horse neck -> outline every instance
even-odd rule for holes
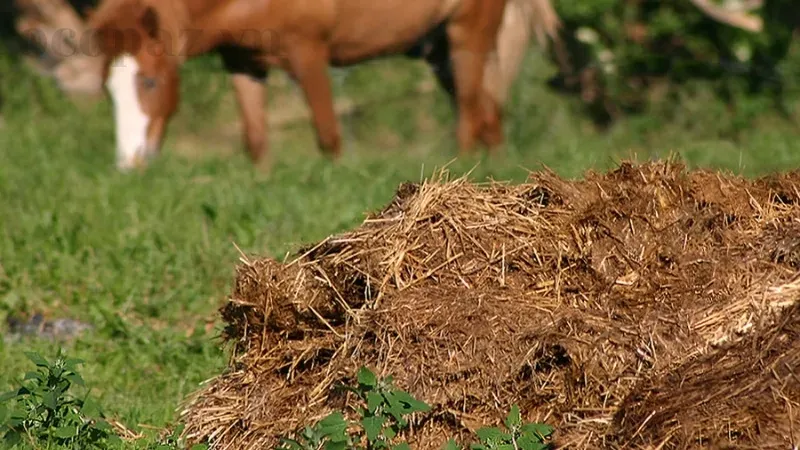
[[[194,56],[206,53],[221,45],[228,44],[236,44],[237,39],[241,38],[243,34],[248,31],[253,14],[258,14],[258,12],[242,6],[241,2],[245,1],[254,4],[262,3],[249,0],[183,0],[194,2],[192,19],[188,28],[190,32],[185,34],[189,37],[185,47],[187,56]]]
[[[183,0],[184,6],[189,20],[194,21],[200,18],[205,14],[212,10],[215,6],[219,4],[221,0]]]
[[[157,8],[158,15],[162,22],[162,28],[169,33],[170,37],[167,41],[169,45],[174,46],[166,52],[177,60],[178,65],[182,63],[191,55],[184,54],[187,47],[187,41],[190,37],[188,31],[194,18],[193,15],[193,6],[199,2],[195,0],[157,0],[152,2],[153,6]],[[206,3],[211,3],[212,0],[202,0]]]

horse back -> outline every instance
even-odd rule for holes
[[[336,0],[335,18],[330,35],[331,60],[335,64],[348,64],[372,57],[406,51],[419,41],[421,37],[448,19],[463,0]]]

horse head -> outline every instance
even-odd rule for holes
[[[164,30],[159,10],[155,6],[160,0],[107,0],[89,15],[88,28],[94,32],[94,40],[102,69],[102,83],[113,101],[116,139],[116,164],[119,169],[126,170],[144,163],[147,158],[156,154],[160,149],[169,119],[176,112],[179,99],[179,59],[171,40],[177,37]]]

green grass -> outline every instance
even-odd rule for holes
[[[76,109],[46,81],[24,76],[11,57],[0,55],[3,123],[0,136],[0,320],[13,313],[39,311],[89,322],[96,328],[74,342],[63,344],[69,355],[88,361],[81,373],[106,411],[128,426],[151,435],[175,419],[178,403],[204,380],[219,374],[227,362],[216,338],[220,326],[215,313],[230,291],[240,247],[246,253],[279,258],[301,246],[357,225],[368,211],[383,207],[401,181],[416,180],[454,159],[453,114],[443,94],[402,98],[426,69],[415,62],[384,61],[337,73],[336,94],[372,102],[350,116],[341,118],[346,154],[340,164],[330,165],[315,149],[313,131],[306,122],[269,131],[275,166],[270,176],[253,170],[240,148],[235,111],[223,75],[204,75],[187,67],[183,101],[161,158],[144,173],[119,174],[113,167],[113,129],[108,102]],[[597,132],[578,112],[573,101],[548,91],[544,83],[552,68],[533,54],[514,90],[514,99],[507,111],[507,146],[504,157],[496,160],[478,156],[454,161],[450,171],[459,175],[479,164],[472,177],[523,180],[527,170],[547,166],[571,178],[590,168],[604,170],[635,154],[641,160],[677,153],[693,166],[718,167],[753,176],[800,166],[800,144],[793,125],[769,116],[761,117],[735,139],[721,137],[742,126],[726,116],[725,108],[699,87],[671,119],[649,116],[626,120],[607,133]],[[59,345],[35,340],[0,342],[0,392],[12,387],[31,367],[22,352],[32,350],[52,359]],[[270,98],[270,114],[300,100],[295,88],[276,82]],[[382,72],[390,81],[380,81],[375,72]]]

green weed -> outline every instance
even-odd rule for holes
[[[356,409],[358,420],[349,422],[341,411],[334,411],[312,426],[305,426],[296,439],[283,438],[278,450],[410,450],[408,442],[395,440],[401,431],[407,429],[409,424],[406,416],[419,412],[429,412],[431,407],[408,393],[395,387],[391,375],[379,380],[367,367],[361,367],[357,376],[357,386],[340,386],[356,394],[361,403]],[[546,450],[550,445],[547,440],[555,430],[547,424],[523,423],[518,405],[513,405],[505,421],[506,431],[496,427],[482,427],[475,432],[480,442],[470,444],[471,450]],[[462,450],[452,438],[444,445],[443,450]]]
[[[26,373],[22,386],[18,389],[0,396],[0,430],[7,445],[14,446],[26,442],[32,445],[54,444],[64,448],[80,450],[85,449],[104,449],[110,444],[121,444],[120,438],[114,434],[112,427],[105,421],[99,405],[87,394],[82,398],[75,397],[70,390],[75,385],[84,386],[84,381],[77,371],[77,367],[83,361],[64,357],[60,351],[54,362],[48,361],[37,353],[26,352],[26,356],[35,364],[37,370]]]
[[[185,427],[184,424],[177,424],[167,436],[148,446],[146,450],[173,450],[185,448],[185,444],[182,442],[181,435]],[[195,444],[188,450],[204,450],[208,449],[208,445],[204,444]]]
[[[481,443],[474,443],[469,446],[473,450],[544,450],[551,447],[547,440],[553,433],[554,429],[548,425],[536,423],[522,423],[519,407],[515,403],[511,409],[505,421],[506,431],[496,427],[484,427],[475,431]],[[458,450],[450,440],[446,450]]]
[[[406,417],[416,412],[426,412],[430,410],[430,405],[416,399],[406,392],[395,388],[392,375],[380,380],[367,367],[362,367],[357,374],[357,386],[341,386],[341,388],[355,393],[362,403],[357,410],[359,420],[352,424],[346,420],[342,412],[335,411],[312,427],[306,427],[300,435],[300,440],[284,439],[282,450],[315,450],[321,448],[328,450],[407,450],[409,445],[405,442],[392,443],[401,431],[407,428],[409,424]],[[356,428],[357,432],[351,433],[346,432],[353,424]]]

